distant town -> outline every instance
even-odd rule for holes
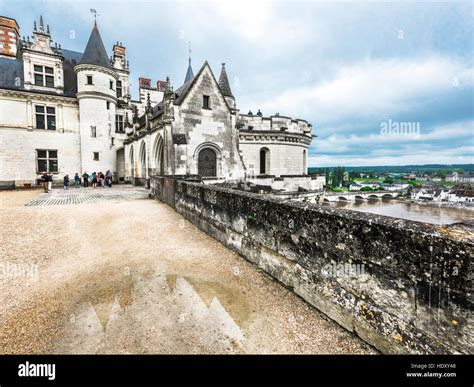
[[[379,191],[392,191],[403,192],[405,198],[417,201],[423,201],[463,203],[467,204],[474,203],[474,164],[447,166],[439,165],[388,167],[357,167],[309,168],[309,174],[325,175],[325,191],[336,192]]]

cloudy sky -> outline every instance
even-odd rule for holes
[[[265,116],[277,113],[305,119],[312,123],[315,137],[310,149],[310,166],[394,165],[440,163],[473,163],[474,141],[473,1],[442,2],[374,1],[347,2],[228,0],[219,2],[199,1],[50,1],[0,0],[0,14],[15,18],[20,25],[22,35],[31,34],[33,22],[41,13],[51,28],[53,39],[67,49],[83,51],[88,39],[93,21],[90,8],[97,9],[100,32],[110,55],[112,44],[118,40],[126,46],[132,72],[133,97],[137,97],[137,80],[140,75],[151,78],[153,82],[169,75],[175,88],[182,84],[187,67],[188,41],[191,41],[194,73],[206,59],[218,77],[221,62],[225,62],[238,107],[243,112],[262,110]]]

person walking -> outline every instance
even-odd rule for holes
[[[65,175],[63,179],[63,183],[65,191],[66,190],[68,190],[69,180],[70,182],[70,180],[68,175]]]
[[[83,178],[83,184],[84,188],[88,187],[89,185],[89,176],[87,172],[84,172],[82,176]]]
[[[75,187],[76,188],[80,188],[80,178],[78,174],[79,173],[75,173],[74,179]]]
[[[101,185],[104,189],[105,185],[105,175],[101,172],[100,171],[101,177]]]
[[[92,176],[92,187],[95,188],[97,187],[97,183],[98,179],[96,172],[93,172],[91,176]]]
[[[46,193],[48,193],[48,183],[49,177],[48,179],[48,174],[46,172],[41,175],[41,179],[45,194]]]
[[[111,170],[108,170],[106,173],[107,180],[107,184],[110,189],[112,186],[112,179],[113,175]]]
[[[47,185],[48,191],[51,191],[52,189],[53,175],[50,173],[48,173],[47,176]]]

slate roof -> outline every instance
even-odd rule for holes
[[[222,63],[222,67],[221,72],[218,83],[222,93],[225,96],[234,98],[234,97],[231,90],[227,75],[225,68],[225,63]]]
[[[23,61],[20,53],[16,59],[0,58],[0,88],[19,90],[24,90],[24,78]],[[75,97],[77,92],[77,77],[74,71],[74,66],[79,63],[83,54],[79,52],[64,49],[60,52],[64,58],[63,68],[64,74],[64,95],[66,96]],[[49,93],[42,91],[41,94],[49,94],[58,95],[54,92]]]
[[[75,96],[77,92],[77,76],[74,71],[74,67],[80,62],[83,55],[82,53],[63,49],[62,54],[64,58],[63,66],[64,76],[64,94],[70,96]]]
[[[185,78],[184,83],[186,83],[193,79],[194,77],[193,71],[191,65],[191,58],[189,58],[189,63]]]
[[[81,59],[80,64],[90,64],[99,66],[107,68],[112,68],[109,58],[98,29],[96,21],[94,25],[83,55]]]
[[[4,88],[13,89],[22,89],[24,82],[23,62],[19,57],[14,60],[6,58],[0,58],[0,87]]]

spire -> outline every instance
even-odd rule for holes
[[[191,42],[189,42],[189,61],[188,68],[186,74],[184,83],[186,83],[194,78],[193,69],[192,71],[191,62]]]
[[[99,32],[96,19],[94,21],[94,26],[90,36],[86,47],[83,55],[81,59],[80,64],[90,64],[110,68],[109,58]]]
[[[225,63],[222,63],[222,67],[221,72],[218,83],[222,93],[224,97],[230,97],[234,98],[234,97],[231,90],[227,75],[225,68]]]
[[[149,114],[152,112],[151,100],[150,97],[150,93],[147,93],[147,98],[145,111],[148,115]]]

